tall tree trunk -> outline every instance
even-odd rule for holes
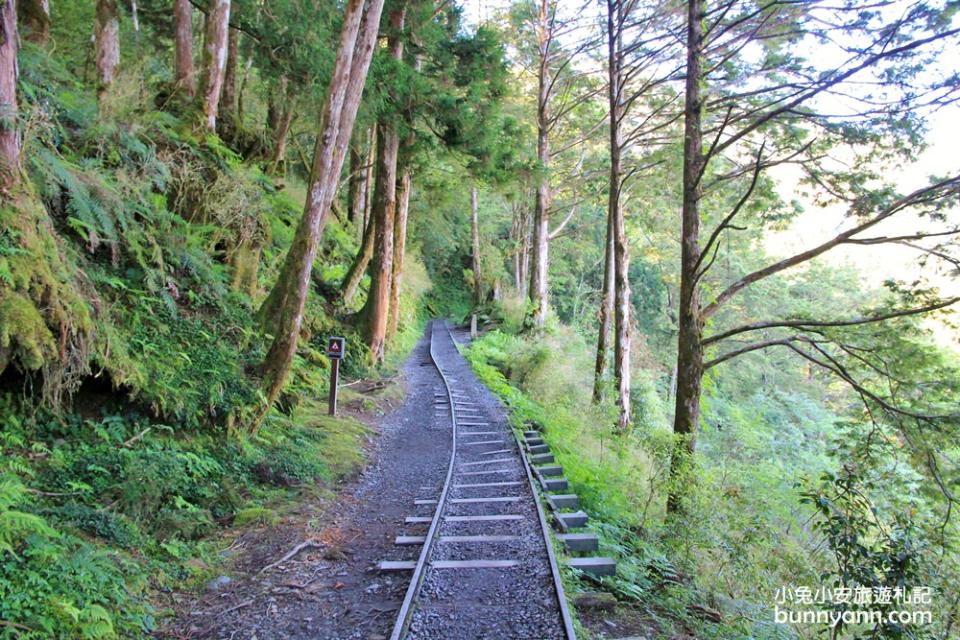
[[[549,211],[551,204],[551,196],[549,170],[551,160],[549,141],[549,99],[550,91],[549,48],[551,43],[548,10],[548,0],[541,0],[540,4],[538,33],[539,45],[538,95],[537,122],[538,131],[537,144],[538,173],[532,235],[532,267],[530,281],[529,295],[533,308],[535,326],[542,328],[546,323],[548,300]]]
[[[615,314],[614,375],[618,390],[618,404],[620,409],[618,427],[622,431],[628,431],[631,421],[631,362],[630,358],[632,337],[631,332],[631,307],[629,277],[629,256],[622,205],[617,212],[615,223],[616,263],[615,294]]]
[[[619,412],[618,427],[620,431],[628,431],[631,420],[630,386],[631,382],[630,358],[631,346],[629,264],[629,257],[621,190],[623,181],[622,164],[623,141],[621,128],[623,116],[622,40],[620,36],[622,28],[622,0],[607,0],[609,94],[610,128],[610,173],[608,214],[612,220],[615,270],[614,287],[615,321],[614,376],[617,383]]]
[[[139,12],[137,0],[131,0],[131,19],[136,41],[139,43],[140,31]]]
[[[374,227],[374,249],[371,270],[371,283],[363,314],[366,322],[367,340],[373,364],[383,363],[385,354],[385,341],[388,318],[390,282],[392,274],[396,204],[396,167],[399,142],[395,125],[384,122],[380,124],[380,138],[378,142],[376,183],[370,224]]]
[[[393,263],[388,317],[387,338],[391,338],[396,335],[399,325],[400,298],[402,287],[403,267],[405,256],[405,251],[410,198],[412,186],[412,175],[409,157],[405,157],[402,162],[402,167],[397,187],[397,200],[396,219],[394,229],[394,258]],[[412,140],[404,143],[405,150],[401,151],[402,156],[408,156]]]
[[[347,213],[349,221],[355,226],[362,221],[365,202],[365,186],[364,182],[365,172],[363,147],[360,135],[355,135],[354,140],[349,149],[349,179],[347,199]]]
[[[360,250],[347,273],[344,279],[342,289],[342,297],[344,305],[350,305],[359,287],[360,282],[366,272],[373,254],[375,235],[375,224],[369,224],[363,232],[363,236]]]
[[[513,212],[511,225],[510,238],[513,245],[513,249],[511,253],[512,269],[515,290],[519,293],[521,286],[521,274],[520,259],[521,249],[520,244],[522,236],[522,223],[521,216],[522,210],[515,202],[512,206],[512,212]]]
[[[222,90],[219,108],[221,115],[232,119],[236,113],[237,97],[237,75],[240,35],[240,30],[230,28],[228,34],[228,42],[226,63]],[[234,122],[230,122],[231,127]]]
[[[17,0],[16,7],[19,19],[24,29],[26,40],[42,45],[48,41],[51,23],[49,5],[49,0]]]
[[[195,93],[193,55],[193,39],[192,6],[190,0],[174,0],[174,56],[175,90],[181,92],[191,99]]]
[[[703,43],[703,21],[706,11],[705,0],[688,0],[687,51],[687,73],[686,78],[683,186],[681,244],[681,270],[677,375],[677,387],[673,431],[677,439],[671,463],[671,487],[668,498],[668,510],[673,513],[681,509],[686,471],[695,448],[695,436],[699,421],[704,366],[703,353],[703,323],[696,269],[700,256],[700,218],[699,205],[702,192],[700,176],[703,165],[702,134],[702,119],[703,99],[701,94]]]
[[[236,119],[239,126],[244,122],[244,103],[245,93],[249,77],[253,62],[252,56],[248,56],[244,64],[244,73],[239,88],[237,98],[237,115]]]
[[[364,0],[349,0],[345,8],[340,40],[329,87],[321,115],[304,213],[298,226],[277,282],[258,313],[265,329],[275,337],[262,366],[266,401],[251,425],[256,430],[281,391],[296,351],[313,265],[324,226],[329,215],[376,41],[384,0],[371,0],[364,13]]]
[[[221,92],[224,79],[227,57],[229,21],[231,6],[230,0],[210,0],[208,13],[206,17],[204,55],[200,85],[203,116],[206,129],[215,133]]]
[[[286,76],[281,76],[279,93],[281,102],[277,111],[275,126],[273,132],[274,140],[268,165],[272,174],[281,176],[285,170],[285,162],[289,132],[295,114],[292,88]]]
[[[7,199],[10,190],[19,182],[19,163],[21,143],[18,115],[17,91],[18,71],[17,52],[18,48],[17,11],[13,0],[0,0],[0,71],[0,185],[4,190],[3,198]]]
[[[95,22],[96,66],[97,72],[97,87],[98,97],[102,97],[114,81],[116,68],[120,61],[119,27],[119,14],[116,0],[97,0]]]
[[[378,128],[375,124],[370,131],[369,141],[366,166],[366,174],[364,180],[364,186],[365,190],[364,197],[363,223],[360,231],[362,235],[370,225],[372,216],[373,196],[375,185],[376,151],[378,136]]]
[[[526,208],[523,212],[522,225],[521,264],[521,279],[520,277],[521,286],[520,295],[522,299],[526,299],[528,294],[529,284],[529,278],[531,255],[532,223],[532,211]]]
[[[610,347],[609,338],[614,317],[614,284],[616,267],[615,256],[615,233],[613,217],[608,212],[605,248],[603,290],[599,313],[599,325],[595,369],[595,375],[593,393],[593,401],[598,404],[602,399],[604,380],[607,374]]]
[[[376,225],[374,256],[371,271],[371,287],[364,309],[368,343],[372,364],[379,364],[384,361],[386,332],[388,323],[389,301],[394,255],[394,228],[396,213],[396,191],[397,163],[399,148],[399,133],[394,119],[387,119],[379,124],[380,134],[377,156],[377,173],[372,216]],[[402,34],[404,26],[406,7],[400,3],[389,16],[390,36],[388,40],[388,49],[390,57],[398,61],[402,60],[404,45]]]
[[[266,121],[267,130],[272,133],[276,131],[281,114],[281,111],[278,99],[278,86],[269,86],[267,98]],[[279,81],[281,93],[285,93],[285,87],[286,77],[281,75]]]
[[[477,307],[482,304],[482,282],[480,248],[479,222],[478,209],[478,195],[476,186],[472,186],[471,191],[471,225],[472,247],[472,264],[474,283],[474,303]]]

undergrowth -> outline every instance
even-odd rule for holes
[[[216,566],[215,545],[209,537],[225,527],[270,522],[274,510],[265,505],[281,502],[300,492],[333,485],[356,471],[362,462],[361,440],[368,432],[356,419],[327,417],[326,407],[309,401],[286,417],[274,419],[254,438],[225,440],[201,434],[177,434],[169,427],[132,412],[83,420],[74,415],[64,419],[43,412],[27,413],[20,402],[7,393],[0,401],[0,621],[0,637],[42,638],[51,637],[141,637],[156,626],[156,613],[150,605],[150,591],[181,586],[210,577],[200,566]]]
[[[303,339],[279,405],[254,438],[241,436],[245,408],[258,404],[257,369],[270,339],[256,324],[255,311],[276,277],[302,210],[304,188],[294,177],[279,185],[253,160],[246,161],[216,136],[197,132],[190,112],[157,109],[141,75],[151,71],[137,63],[123,66],[114,99],[98,106],[95,93],[65,63],[26,43],[20,55],[25,184],[0,211],[0,638],[142,638],[156,628],[159,612],[150,604],[156,591],[202,583],[219,561],[215,536],[227,527],[274,523],[278,509],[304,492],[327,490],[360,467],[366,429],[356,420],[326,416],[329,362],[323,353],[327,335],[344,333],[343,312],[324,297],[338,272],[317,268],[304,319]],[[404,309],[393,357],[400,358],[413,344],[425,320],[419,301],[431,284],[418,255],[411,251],[405,276]],[[325,232],[317,263],[348,263],[357,250],[356,233],[332,219]],[[368,369],[356,328],[349,328],[345,375],[380,375]]]
[[[817,579],[816,569],[810,564],[810,549],[802,531],[780,540],[782,514],[744,510],[725,477],[732,469],[700,468],[696,480],[706,498],[691,506],[687,518],[666,519],[665,502],[672,439],[666,423],[667,413],[652,380],[639,379],[633,389],[639,420],[627,439],[614,434],[615,408],[605,404],[594,406],[590,401],[592,370],[588,347],[569,328],[558,327],[534,340],[496,330],[475,341],[465,354],[479,378],[510,408],[510,420],[516,430],[540,429],[585,510],[591,515],[588,526],[600,538],[600,554],[617,558],[617,575],[597,582],[572,570],[564,571],[570,593],[602,588],[641,610],[660,639],[686,632],[702,638],[795,638],[789,627],[774,624],[763,594],[745,590],[745,585],[772,585],[788,577]],[[799,493],[784,482],[771,484],[761,468],[747,487],[752,500],[775,502],[773,493],[782,491],[799,499]],[[722,624],[707,622],[695,613],[700,605],[724,612]],[[738,470],[740,478],[752,475]]]

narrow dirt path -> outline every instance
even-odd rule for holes
[[[167,628],[164,637],[245,640],[292,639],[381,640],[389,635],[409,580],[406,573],[392,576],[378,573],[375,565],[382,560],[415,560],[420,547],[397,547],[394,542],[407,515],[431,515],[432,505],[414,506],[415,498],[440,493],[450,454],[449,417],[434,411],[433,396],[442,389],[442,381],[429,359],[427,338],[422,338],[400,371],[407,394],[402,406],[380,420],[381,436],[371,453],[369,465],[354,485],[348,486],[324,513],[317,513],[312,543],[288,560],[262,572],[263,568],[285,556],[300,540],[285,540],[271,548],[274,555],[240,558],[235,565],[246,573],[220,592],[204,594]]]

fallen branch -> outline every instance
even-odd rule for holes
[[[256,600],[252,598],[251,599],[244,601],[217,614],[218,617],[224,615],[228,614],[245,607],[251,605]]]
[[[312,540],[308,540],[299,544],[278,560],[262,568],[256,575],[259,575],[290,560],[306,548],[323,548],[325,545],[316,542]]]
[[[319,579],[319,576],[315,576],[306,582],[301,584],[302,583],[291,582],[283,583],[279,586],[283,587],[295,589],[305,589],[311,585]]]
[[[10,621],[4,620],[0,620],[0,627],[6,627],[13,628],[18,630],[32,632],[36,630],[26,625]]]
[[[28,491],[33,494],[42,496],[47,497],[65,497],[79,495],[84,493],[80,491],[66,492],[52,492],[42,491],[37,489],[29,488]],[[0,625],[2,625],[4,621],[0,621]]]
[[[224,615],[231,613],[254,603],[256,599],[252,598],[241,602],[236,605],[213,615],[213,618],[216,619]],[[195,636],[188,636],[191,637],[202,638],[206,637],[218,627],[219,623],[214,623],[196,634]]]
[[[132,437],[125,442],[124,442],[122,446],[128,448],[141,439],[148,433],[151,431],[151,427],[147,427],[142,431],[138,434]]]

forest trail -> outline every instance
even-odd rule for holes
[[[954,638],[960,625],[960,342],[960,165],[949,143],[960,130],[960,5],[957,0],[854,2],[457,0],[0,0],[0,352],[0,640],[190,638],[553,639],[567,622],[554,607],[569,593],[579,640],[793,640],[817,636]],[[484,329],[460,352],[464,332],[433,321],[430,335],[443,334],[440,363],[422,330],[430,317],[475,318]],[[331,373],[341,365],[340,412],[328,415]],[[328,343],[341,336],[348,358],[333,366]],[[799,595],[822,594],[813,611]]]
[[[446,419],[454,449],[447,463],[447,479],[441,491],[425,495],[419,502],[433,512],[418,525],[407,520],[404,533],[420,534],[415,544],[421,551],[417,563],[411,563],[410,585],[390,640],[483,640],[489,638],[535,638],[539,640],[571,640],[575,637],[543,511],[538,504],[531,468],[511,428],[503,405],[478,381],[444,321],[432,321],[429,330],[431,337],[430,361],[443,377],[443,384],[429,400],[436,415]]]
[[[402,404],[376,421],[380,434],[365,471],[323,513],[315,514],[315,532],[303,539],[270,529],[246,535],[247,549],[234,565],[239,574],[219,586],[215,579],[200,597],[181,608],[181,616],[166,630],[167,637],[220,639],[307,638],[374,640],[391,637],[413,574],[411,570],[385,571],[378,565],[383,561],[413,564],[421,555],[422,544],[397,544],[396,537],[427,535],[431,517],[437,520],[435,537],[409,610],[403,608],[405,638],[573,638],[568,614],[560,611],[556,569],[552,569],[536,504],[522,458],[514,441],[503,405],[475,378],[442,321],[434,322],[402,366],[401,376],[406,395]],[[476,563],[477,559],[511,563],[510,567],[444,568],[441,564]],[[453,459],[448,498],[435,517],[436,497],[440,496]],[[449,398],[453,398],[459,426],[457,439],[452,437]],[[458,442],[456,454],[451,458],[451,443]],[[484,499],[492,490],[496,496],[520,496]],[[514,520],[485,522],[490,517]]]
[[[308,539],[318,545],[305,548],[292,558],[264,571],[265,567],[284,557],[301,539],[271,545],[251,544],[258,547],[235,565],[243,574],[222,591],[203,594],[183,611],[166,632],[164,637],[224,639],[372,639],[388,637],[408,584],[409,574],[380,574],[375,565],[385,558],[414,560],[420,548],[395,546],[394,541],[406,516],[413,515],[414,501],[425,491],[439,493],[449,459],[450,443],[448,420],[434,415],[432,397],[442,379],[429,363],[428,340],[423,337],[406,360],[399,374],[407,394],[401,406],[377,420],[381,434],[372,448],[367,467],[355,483],[344,488],[334,503],[323,513],[316,514],[316,530]],[[416,515],[428,515],[427,507],[419,506]]]

